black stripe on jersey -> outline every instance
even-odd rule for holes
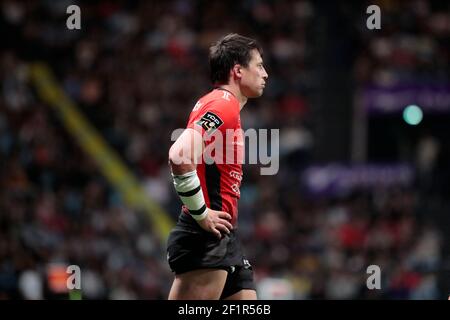
[[[221,182],[221,177],[220,172],[216,164],[214,163],[212,164],[205,164],[205,175],[206,187],[208,195],[210,202],[210,208],[214,210],[222,210]]]
[[[201,215],[206,209],[206,204],[204,205],[199,209],[197,210],[189,210],[189,213],[192,215]]]
[[[194,189],[186,192],[177,192],[179,196],[188,197],[195,195],[196,193],[200,191],[201,187],[202,186],[199,186]]]

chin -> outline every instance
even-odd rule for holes
[[[259,90],[252,92],[252,95],[248,98],[256,98],[261,97],[263,93],[263,89],[262,89],[260,90]]]
[[[261,96],[262,96],[264,89],[262,88],[258,89],[247,90],[247,92],[244,92],[244,95],[248,98],[257,98]]]

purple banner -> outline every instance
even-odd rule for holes
[[[424,85],[420,86],[416,85],[406,86],[405,85],[399,86],[384,87],[374,86],[369,86],[364,89],[362,95],[362,101],[364,108],[370,114],[383,114],[401,112],[407,105],[417,105],[426,113],[446,113],[450,112],[450,84],[440,85],[428,86]]]
[[[331,164],[326,166],[313,166],[307,169],[302,176],[302,180],[303,184],[310,193],[315,194],[335,195],[346,194],[354,190],[380,188],[384,188],[394,186],[408,186],[413,182],[414,176],[414,170],[410,165],[404,164],[371,164],[346,166],[335,164]]]

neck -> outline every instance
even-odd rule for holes
[[[232,83],[231,82],[228,84],[220,85],[219,87],[226,90],[231,92],[237,99],[239,101],[240,109],[241,111],[248,99],[246,96],[244,96],[237,85],[238,84]]]

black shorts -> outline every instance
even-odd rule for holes
[[[190,271],[207,268],[218,269],[222,269],[228,272],[227,279],[222,294],[221,298],[225,298],[243,289],[250,289],[255,290],[252,267],[243,254],[241,244],[238,238],[235,230],[231,230],[230,234],[226,234],[219,240],[214,234],[203,230],[191,216],[182,212],[175,227],[170,233],[167,244],[167,259],[171,270],[177,274],[181,274]]]

